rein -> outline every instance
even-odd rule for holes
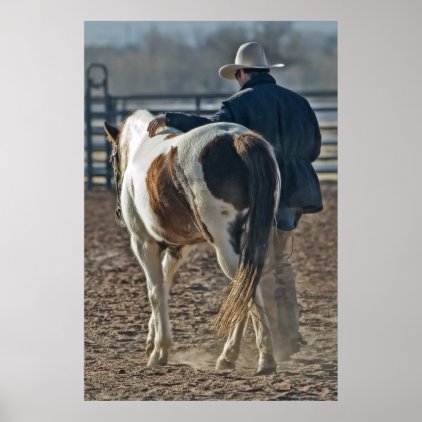
[[[125,226],[122,215],[119,180],[119,160],[118,147],[117,142],[113,149],[112,153],[110,157],[110,162],[112,166],[113,170],[115,186],[116,190],[116,203],[117,201],[115,212],[115,219],[121,226]]]

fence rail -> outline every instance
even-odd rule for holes
[[[167,94],[123,95],[119,96],[111,95],[108,90],[108,70],[103,64],[93,63],[86,70],[85,116],[85,174],[86,188],[91,189],[99,186],[112,189],[112,171],[109,161],[111,150],[110,144],[106,140],[102,125],[105,119],[112,124],[118,124],[126,116],[138,108],[148,109],[152,114],[158,114],[171,110],[201,115],[211,115],[217,111],[222,100],[230,97],[230,93],[194,94]],[[336,178],[337,170],[337,91],[303,91],[299,93],[309,100],[319,120],[322,137],[322,145],[321,154],[314,166],[320,178]]]

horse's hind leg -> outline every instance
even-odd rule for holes
[[[276,371],[276,363],[273,353],[273,343],[271,331],[268,319],[265,310],[260,287],[258,283],[254,300],[250,313],[256,334],[256,343],[259,350],[259,359],[257,375],[272,373]],[[221,236],[221,240],[214,244],[219,264],[223,271],[229,278],[233,278],[239,264],[239,256],[234,249],[232,239]],[[234,364],[239,352],[240,342],[243,330],[241,326],[245,324],[245,320],[234,327],[229,336],[225,345],[224,349],[217,362],[217,369],[233,368]]]
[[[259,358],[258,369],[256,373],[258,375],[270,374],[276,371],[276,362],[274,358],[272,338],[269,322],[262,305],[261,293],[258,286],[256,293],[255,302],[250,312],[256,336],[256,343],[259,350]],[[241,339],[243,334],[247,318],[238,323],[230,333],[226,342],[222,353],[217,361],[216,369],[234,369],[236,361],[239,355]]]
[[[269,322],[264,309],[260,286],[258,284],[255,295],[255,299],[251,311],[252,320],[256,336],[256,343],[259,350],[259,358],[258,369],[256,373],[258,375],[270,374],[276,371],[276,362],[274,358],[272,336]]]
[[[239,355],[241,339],[242,337],[247,318],[245,318],[232,328],[227,339],[222,352],[217,361],[216,365],[216,369],[234,369],[235,367],[236,361]],[[228,278],[233,278],[239,265],[239,256],[234,249],[227,232],[225,240],[222,235],[222,239],[214,245],[217,256],[217,259],[221,268]]]
[[[216,365],[216,369],[234,369],[235,367],[236,361],[239,355],[241,339],[243,334],[247,318],[244,318],[240,323],[236,324],[234,328],[231,331],[225,343],[223,351],[217,361]]]
[[[166,365],[168,358],[168,352],[171,345],[171,331],[168,310],[168,299],[167,286],[164,280],[160,257],[160,250],[158,244],[154,241],[141,241],[137,236],[131,236],[131,246],[143,269],[146,277],[148,292],[152,313],[150,321],[150,332],[149,337],[153,338],[154,347],[149,357],[148,365]]]

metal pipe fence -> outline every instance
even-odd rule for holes
[[[87,68],[86,75],[85,110],[85,181],[87,189],[98,187],[112,188],[112,170],[109,160],[111,152],[111,147],[105,136],[102,124],[105,120],[112,124],[118,124],[128,115],[135,110],[140,108],[147,109],[153,114],[160,114],[167,111],[176,111],[201,115],[211,115],[219,109],[222,100],[226,99],[233,94],[227,93],[197,94],[171,94],[165,95],[157,94],[135,95],[111,95],[108,90],[108,70],[103,64],[94,63]],[[322,136],[322,145],[321,154],[314,166],[320,178],[337,179],[337,91],[320,90],[318,91],[303,91],[299,93],[309,100],[318,118]]]

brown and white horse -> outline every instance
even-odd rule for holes
[[[148,137],[147,126],[153,117],[147,110],[138,110],[128,117],[118,130],[105,122],[106,133],[114,148],[113,156],[118,196],[118,216],[129,231],[132,249],[145,273],[152,313],[150,319],[146,350],[149,357],[148,365],[166,365],[172,340],[168,306],[168,292],[174,275],[194,244],[206,241],[214,248],[220,266],[230,280],[229,292],[216,318],[215,325],[219,334],[229,336],[217,363],[217,369],[234,368],[239,352],[240,341],[248,314],[252,319],[259,351],[258,374],[275,372],[276,364],[273,353],[272,338],[258,283],[262,272],[279,195],[280,177],[272,148],[262,137],[240,125],[229,123],[214,123],[183,133],[173,129],[166,129],[152,138]]]

